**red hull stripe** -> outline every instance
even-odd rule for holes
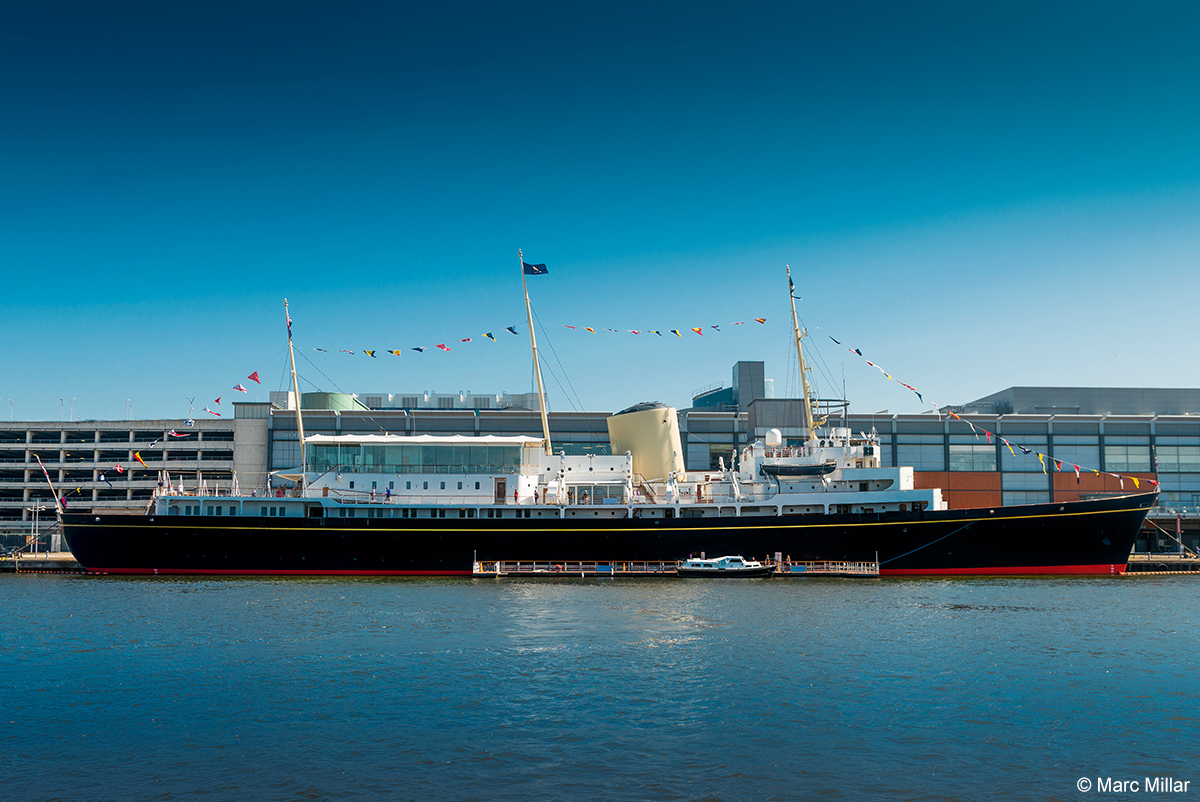
[[[270,576],[275,575],[304,576],[473,576],[473,571],[377,571],[365,570],[361,571],[339,570],[280,570],[206,569],[97,568],[89,570],[114,574],[159,575],[253,575]]]
[[[893,569],[881,568],[880,572],[881,576],[940,576],[963,575],[1019,575],[1023,576],[1038,575],[1112,575],[1125,573],[1128,564],[1120,564],[992,567],[925,568],[915,569]]]

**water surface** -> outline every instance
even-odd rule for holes
[[[1196,577],[924,580],[658,580],[226,579],[17,576],[0,577],[0,609],[6,627],[0,674],[5,699],[0,719],[0,794],[11,800],[605,799],[1079,799],[1078,778],[1163,776],[1192,780],[1189,795],[1199,795],[1200,645]]]

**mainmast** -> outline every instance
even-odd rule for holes
[[[519,257],[527,316],[538,396],[540,413],[544,439],[545,453],[551,456],[552,450],[546,405],[535,337],[530,303],[525,276],[525,265],[521,248],[518,252]]]
[[[291,328],[292,321],[288,309],[288,302],[285,297],[285,316],[287,320],[288,346],[291,365],[291,376],[293,385],[297,424],[298,428],[301,468],[301,478],[300,482],[302,489],[304,484],[304,477],[307,472],[305,448],[305,438],[301,408],[301,398],[298,387]]]
[[[815,438],[816,434],[813,420],[810,389],[807,378],[807,370],[803,354],[801,339],[807,332],[800,329],[795,305],[794,285],[790,273],[790,266],[784,265],[787,272],[795,342],[802,388],[804,423],[808,438]]]

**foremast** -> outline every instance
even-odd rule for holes
[[[806,333],[799,326],[795,303],[794,285],[790,272],[790,266],[785,265],[788,279],[790,301],[796,350],[798,360],[802,391],[804,424],[807,439],[815,438],[816,434],[812,412],[811,395],[808,379],[808,373],[803,354],[802,338]]]

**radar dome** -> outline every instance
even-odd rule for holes
[[[767,431],[765,435],[765,443],[768,447],[775,448],[782,445],[782,434],[780,430],[776,428],[772,428]]]

